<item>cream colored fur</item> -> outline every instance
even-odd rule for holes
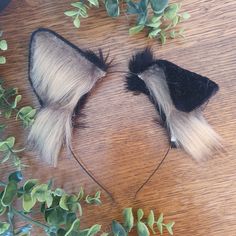
[[[40,110],[32,127],[28,139],[29,143],[32,148],[39,152],[41,158],[47,162],[56,166],[58,157],[63,143],[65,142],[67,147],[70,148],[72,128],[71,120],[74,109],[81,97],[91,90],[98,79],[105,76],[105,72],[98,68],[70,46],[50,32],[45,31],[39,32],[33,37],[32,48],[31,65],[30,76],[36,92],[43,101],[45,107]]]
[[[168,86],[165,79],[165,75],[162,69],[155,65],[138,76],[145,82],[154,100],[161,110],[165,113],[166,119],[167,127],[170,132],[171,140],[181,147],[195,159],[198,160],[208,157],[212,155],[213,151],[221,148],[220,138],[217,134],[206,121],[203,116],[200,109],[197,109],[193,111],[188,113],[177,110],[174,105],[170,96]]]

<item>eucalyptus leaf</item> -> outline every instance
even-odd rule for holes
[[[129,34],[132,35],[136,34],[143,30],[144,26],[145,25],[138,25],[136,26],[135,26],[129,29]]]
[[[23,190],[28,193],[32,190],[34,186],[38,184],[38,180],[36,179],[31,179],[27,180],[23,186]]]
[[[164,15],[167,19],[171,20],[177,15],[179,8],[179,4],[175,3],[170,5],[165,9]]]
[[[147,223],[151,230],[152,230],[153,234],[155,234],[154,226],[155,220],[154,214],[153,210],[151,210],[147,219]]]
[[[7,41],[5,40],[0,40],[0,49],[4,51],[6,51],[8,48]]]
[[[73,231],[78,233],[80,228],[80,220],[78,219],[76,219],[71,226],[71,227],[67,232],[65,235],[66,236],[73,236]]]
[[[74,19],[73,23],[76,28],[79,28],[80,26],[80,18],[79,20],[78,16]]]
[[[130,232],[133,227],[134,223],[134,218],[132,210],[132,208],[126,208],[123,210],[124,226],[126,230],[126,231]]]
[[[16,196],[17,190],[17,183],[14,181],[10,181],[5,188],[4,191],[1,201],[2,205],[6,207],[7,206],[9,206],[12,202],[15,196]]]
[[[149,236],[150,235],[149,231],[147,227],[143,222],[139,221],[137,224],[137,228],[138,236]]]
[[[78,14],[78,11],[71,10],[69,11],[65,11],[64,13],[65,15],[70,17],[75,16]]]
[[[23,200],[22,204],[23,202],[23,207],[24,211],[29,212],[30,212],[30,211],[34,206],[36,203],[36,198],[29,193],[25,193],[24,195],[23,193]]]
[[[0,64],[5,64],[6,62],[6,58],[4,56],[0,56]]]
[[[142,217],[143,219],[144,213],[142,209],[138,209],[137,214],[137,220],[140,221],[141,221]]]
[[[87,236],[93,236],[98,233],[101,229],[101,225],[96,224],[91,227],[90,228],[87,234]]]
[[[119,16],[120,13],[119,0],[105,0],[105,5],[108,15],[112,17],[116,17]]]
[[[182,14],[182,18],[185,20],[188,20],[189,19],[191,15],[187,12],[185,12]]]
[[[173,227],[175,223],[173,220],[171,223],[170,221],[167,225],[166,223],[165,226],[167,230],[170,235],[173,235]]]
[[[88,0],[90,4],[94,6],[99,7],[99,1],[97,0]]]
[[[153,31],[149,32],[148,36],[151,38],[153,38],[157,37],[157,36],[161,31],[161,29],[154,29],[156,30],[151,30]]]
[[[154,12],[158,14],[162,13],[164,11],[168,4],[168,0],[150,0],[151,4],[151,6]]]
[[[115,236],[127,236],[127,234],[123,226],[118,222],[114,220],[112,222],[112,232],[114,235]]]
[[[161,31],[160,34],[160,39],[162,44],[164,45],[166,42],[166,33],[163,31]]]

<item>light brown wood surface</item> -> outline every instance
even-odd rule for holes
[[[5,32],[4,36],[8,41],[7,64],[0,67],[0,75],[6,79],[6,85],[18,87],[20,92],[23,96],[23,104],[32,104],[38,107],[37,100],[29,84],[27,71],[29,38],[32,31],[39,27],[44,27],[52,29],[80,47],[94,50],[101,48],[106,52],[110,52],[110,57],[114,58],[115,70],[127,70],[128,61],[136,51],[148,45],[153,47],[156,56],[167,59],[185,68],[207,76],[218,83],[220,87],[220,91],[210,102],[204,112],[206,118],[223,139],[226,152],[221,155],[217,154],[210,159],[199,163],[195,162],[181,150],[171,150],[166,160],[158,172],[134,200],[134,193],[161,160],[168,147],[168,140],[164,129],[154,122],[157,116],[153,106],[144,95],[135,96],[125,90],[124,74],[120,73],[109,75],[100,82],[91,95],[83,111],[87,115],[83,118],[79,118],[78,122],[85,122],[87,129],[74,129],[73,140],[73,146],[76,153],[101,183],[106,186],[113,195],[117,203],[112,203],[105,193],[102,195],[103,205],[98,207],[87,207],[84,213],[88,219],[83,221],[83,226],[88,226],[93,223],[103,224],[105,229],[113,219],[121,219],[122,208],[133,207],[136,211],[140,206],[147,212],[151,209],[158,213],[163,212],[167,220],[174,220],[176,224],[174,230],[176,236],[236,236],[236,139],[236,16],[236,1],[232,0],[223,1],[217,0],[189,0],[183,1],[183,9],[189,11],[192,17],[189,21],[182,24],[186,29],[186,38],[170,41],[164,46],[145,37],[145,32],[133,37],[128,36],[129,24],[125,16],[115,20],[107,17],[104,10],[90,10],[90,17],[82,21],[81,29],[77,30],[73,26],[71,20],[63,15],[64,11],[70,9],[70,0],[13,0],[6,10],[0,14],[0,26]],[[30,165],[24,176],[38,178],[43,181],[53,178],[56,186],[62,187],[71,192],[78,191],[80,186],[84,186],[88,193],[92,193],[99,188],[83,171],[73,159],[67,159],[63,151],[57,168],[49,167],[36,158],[32,153],[26,153],[22,161]],[[19,146],[23,145],[25,137],[16,121],[12,121],[9,125],[12,131],[17,137]],[[6,176],[11,167],[0,168],[0,177]],[[43,235],[35,230],[33,235]]]

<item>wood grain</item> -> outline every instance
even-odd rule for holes
[[[8,63],[0,68],[1,76],[5,78],[7,85],[19,87],[19,91],[23,96],[23,104],[33,104],[38,107],[37,100],[29,85],[27,71],[29,38],[32,31],[39,27],[46,27],[54,30],[80,47],[94,50],[101,48],[113,58],[117,69],[126,71],[129,58],[138,50],[148,45],[152,45],[156,56],[169,60],[183,67],[209,77],[220,85],[220,91],[210,102],[204,112],[209,122],[224,140],[224,145],[226,152],[203,162],[196,163],[181,150],[171,150],[166,160],[159,171],[144,188],[134,200],[134,193],[161,160],[168,147],[168,141],[164,130],[153,121],[157,116],[155,110],[144,95],[134,96],[125,90],[124,74],[120,73],[109,75],[98,85],[91,95],[84,109],[85,117],[79,118],[78,122],[86,122],[87,128],[74,130],[73,145],[76,153],[83,161],[87,167],[114,195],[116,203],[112,203],[104,192],[102,199],[104,203],[101,207],[94,208],[89,206],[84,213],[87,217],[82,224],[87,226],[94,222],[103,224],[105,229],[113,219],[121,219],[121,212],[124,207],[144,208],[146,212],[151,209],[165,214],[167,220],[176,220],[175,235],[196,236],[232,236],[236,235],[236,161],[235,157],[236,110],[236,74],[235,70],[236,58],[236,2],[232,0],[193,0],[183,1],[183,8],[191,13],[191,19],[183,24],[186,29],[186,40],[177,39],[162,46],[157,42],[147,39],[144,32],[134,37],[128,37],[129,24],[125,16],[115,20],[108,18],[103,10],[92,10],[88,19],[83,20],[79,31],[74,28],[69,18],[64,16],[63,12],[69,8],[70,0],[13,0],[6,10],[0,14],[0,26],[5,32],[5,37],[9,44],[9,49],[6,54]],[[60,186],[71,192],[77,191],[82,184],[89,192],[93,192],[99,188],[82,170],[73,159],[68,159],[63,151],[57,168],[51,168],[42,163],[31,153],[26,153],[22,161],[30,165],[24,176],[38,178],[43,182],[53,177],[56,186]],[[9,124],[12,133],[17,134],[18,145],[23,145],[25,136],[16,122],[12,120]],[[4,179],[11,167],[7,166],[1,167],[0,174]],[[35,229],[33,235],[44,235]]]

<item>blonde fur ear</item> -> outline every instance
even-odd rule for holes
[[[83,51],[70,43],[54,32],[46,29],[40,29],[33,33],[31,40],[29,74],[31,83],[34,90],[38,97],[40,102],[43,107],[38,113],[35,121],[28,136],[28,143],[33,149],[38,152],[41,158],[47,162],[56,166],[58,157],[63,143],[70,149],[72,127],[71,120],[75,108],[80,99],[92,89],[97,81],[106,75],[107,65],[101,53],[99,58],[92,52]]]

